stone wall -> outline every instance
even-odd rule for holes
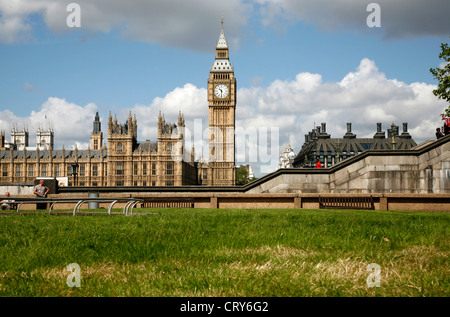
[[[328,169],[282,169],[255,182],[252,186],[248,186],[247,193],[450,193],[450,135],[442,139],[432,142],[428,142],[424,145],[420,145],[410,150],[384,151],[370,150],[352,158],[339,163]]]
[[[300,211],[304,209],[317,209],[321,208],[320,200],[324,198],[331,198],[341,200],[370,198],[373,203],[373,209],[380,210],[450,212],[450,194],[316,194],[301,194],[273,193],[256,194],[236,193],[194,193],[190,192],[176,193],[130,193],[100,193],[100,198],[107,198],[115,200],[119,198],[140,198],[150,201],[162,201],[171,202],[185,198],[192,202],[194,208],[201,208],[214,210],[221,209],[291,209]],[[53,204],[53,210],[64,210],[73,211],[78,201],[86,199],[88,194],[53,194],[48,196]],[[35,210],[37,205],[33,202],[23,204],[20,208],[20,212]],[[100,202],[98,207],[106,212],[111,202]],[[113,206],[116,211],[125,207],[125,202],[118,202]],[[81,211],[90,209],[89,203],[85,202],[81,207]],[[142,205],[138,203],[134,210],[138,213]],[[352,207],[347,205],[344,209],[358,209],[358,206]],[[18,203],[21,197],[14,197]],[[49,202],[47,209],[51,206]],[[71,198],[71,202],[66,201]],[[340,207],[330,207],[336,209]]]
[[[2,183],[4,184],[0,184],[0,197],[3,197],[6,192],[8,192],[13,196],[26,196],[33,195],[33,188],[35,186],[31,183],[26,183],[20,184],[22,183],[14,184],[8,184]]]

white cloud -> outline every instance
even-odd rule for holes
[[[155,98],[150,105],[137,105],[130,111],[137,116],[138,124],[138,136],[139,140],[149,139],[155,141],[157,136],[157,126],[159,111],[163,115],[167,123],[177,123],[179,111],[184,115],[187,128],[193,131],[193,123],[195,119],[202,119],[204,128],[208,128],[208,109],[206,89],[202,88],[198,88],[194,85],[188,83],[182,87],[177,87],[163,97],[159,97]],[[125,119],[128,116],[129,110],[124,110],[120,116]]]
[[[6,17],[0,18],[0,43],[4,43],[8,44],[16,42],[21,42],[29,40],[30,36],[31,26],[24,24],[23,20],[20,17],[15,16],[11,17]]]
[[[2,130],[6,130],[7,134],[7,140],[9,143],[10,137],[9,131],[15,126],[20,130],[27,126],[30,135],[29,144],[30,148],[36,146],[36,132],[39,126],[46,131],[50,127],[54,130],[55,138],[55,149],[61,149],[64,144],[66,149],[70,149],[77,145],[86,148],[90,138],[90,134],[92,130],[92,123],[97,109],[97,105],[91,103],[84,106],[80,106],[73,103],[68,102],[64,99],[54,97],[50,97],[41,107],[40,111],[32,111],[28,117],[19,117],[9,110],[0,111],[0,125]]]
[[[237,114],[238,122],[245,126],[261,126],[277,124],[280,129],[280,145],[290,143],[297,153],[304,141],[304,136],[313,128],[314,124],[319,125],[323,122],[327,122],[327,132],[334,137],[342,137],[346,130],[346,122],[352,123],[353,131],[360,137],[372,137],[376,131],[376,123],[381,121],[384,130],[394,121],[398,126],[407,121],[410,133],[418,143],[434,137],[435,127],[441,125],[440,114],[446,106],[445,102],[437,99],[432,92],[436,86],[417,82],[409,84],[393,79],[386,78],[385,74],[379,71],[374,61],[367,59],[362,59],[356,71],[348,73],[340,82],[322,83],[320,74],[299,73],[293,81],[276,80],[266,88],[256,87],[239,90],[239,102],[237,106]],[[279,119],[271,121],[273,117]]]

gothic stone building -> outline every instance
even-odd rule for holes
[[[54,150],[52,144],[49,148],[38,146],[32,150],[25,146],[20,149],[16,143],[6,144],[4,131],[1,133],[0,156],[0,166],[1,173],[0,182],[15,183],[33,182],[37,177],[52,177],[56,178],[67,177],[70,185],[87,186],[174,186],[192,184],[196,184],[196,173],[193,160],[184,161],[183,131],[184,125],[184,118],[180,112],[177,125],[166,123],[164,117],[160,114],[158,118],[158,137],[156,142],[147,141],[143,143],[137,143],[137,117],[131,118],[131,112],[125,124],[120,124],[109,114],[108,125],[108,147],[103,146],[103,135],[101,131],[101,124],[97,112],[94,123],[94,128],[91,135],[91,146],[86,150],[66,150],[63,146],[62,150]],[[73,177],[73,163],[78,164],[77,177]],[[29,137],[26,130],[25,136]]]
[[[184,117],[180,111],[177,124],[166,123],[164,116],[160,113],[158,117],[157,138],[156,142],[137,142],[137,119],[130,114],[126,123],[121,124],[110,114],[108,120],[107,148],[104,144],[101,123],[97,112],[94,121],[90,147],[86,150],[78,150],[54,149],[54,130],[44,131],[39,128],[36,148],[29,148],[28,143],[28,130],[18,131],[15,127],[11,133],[11,143],[5,142],[5,131],[0,132],[0,183],[29,183],[41,177],[66,178],[69,186],[177,186],[188,185],[231,186],[235,185],[235,137],[236,79],[229,58],[228,46],[224,33],[222,20],[221,32],[216,47],[215,61],[208,78],[209,134],[209,162],[194,162],[194,148],[189,152],[185,150],[184,130],[185,126]],[[73,174],[73,167],[77,164],[76,179]]]

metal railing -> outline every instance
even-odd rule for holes
[[[145,200],[138,198],[88,198],[86,197],[80,198],[20,198],[8,197],[7,199],[11,201],[11,204],[15,204],[17,207],[16,212],[19,213],[22,205],[27,204],[50,204],[49,213],[52,213],[54,205],[60,203],[74,203],[73,214],[74,216],[80,212],[81,207],[83,204],[92,202],[99,203],[109,203],[107,214],[111,216],[111,211],[113,207],[116,203],[120,202],[125,204],[123,208],[123,214],[127,216],[132,214],[134,207],[139,203],[141,203]]]
[[[319,197],[319,209],[359,209],[374,210],[374,204],[373,197],[371,196],[369,197]]]
[[[159,197],[157,198],[144,198],[144,200],[141,205],[141,208],[194,208],[194,200],[193,198],[185,197]]]

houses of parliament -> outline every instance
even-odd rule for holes
[[[137,132],[137,118],[130,113],[126,123],[120,123],[109,113],[106,140],[104,138],[98,111],[94,119],[90,145],[87,150],[54,149],[54,132],[50,127],[47,131],[38,128],[35,148],[29,147],[29,131],[25,128],[21,131],[14,126],[11,131],[11,142],[7,142],[5,130],[0,132],[0,183],[31,183],[37,178],[49,177],[56,178],[66,178],[69,186],[181,186],[185,185],[230,186],[235,185],[235,137],[236,79],[229,58],[229,49],[225,37],[222,19],[221,31],[216,47],[215,60],[208,77],[207,88],[209,115],[209,162],[194,162],[194,148],[187,152],[185,148],[184,132],[185,124],[184,117],[180,111],[177,123],[166,122],[163,114],[158,114],[157,141],[139,142]],[[73,172],[73,165],[77,165],[76,178]]]

